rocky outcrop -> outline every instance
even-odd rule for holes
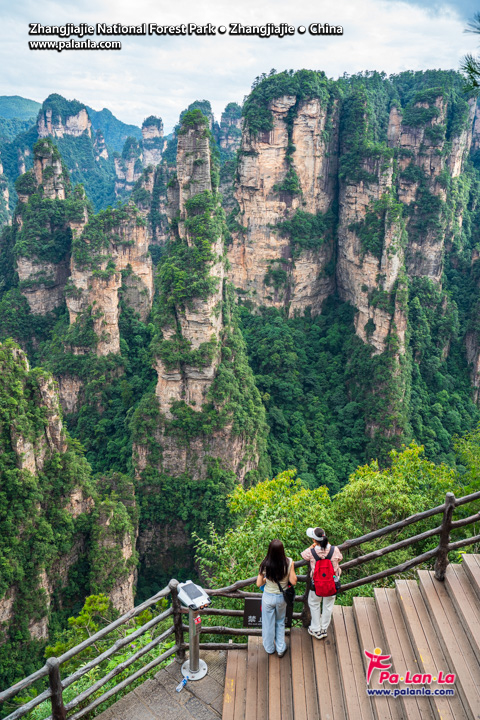
[[[256,428],[257,438],[238,430],[226,396],[221,401],[215,389],[221,381],[221,366],[225,356],[234,357],[234,368],[229,368],[230,392],[241,392],[254,413],[260,405],[250,372],[246,367],[243,345],[230,349],[237,331],[232,322],[228,289],[225,284],[224,227],[217,189],[212,183],[212,165],[206,119],[198,109],[185,114],[178,136],[177,179],[169,187],[169,213],[172,220],[172,237],[166,251],[166,259],[162,266],[159,306],[161,322],[156,343],[155,364],[158,380],[153,401],[157,419],[154,440],[161,449],[161,459],[153,459],[150,449],[152,437],[137,437],[134,449],[134,460],[137,474],[140,478],[144,470],[152,465],[175,479],[183,474],[195,479],[205,479],[216,462],[240,481],[258,462],[257,443],[261,443],[263,420],[262,410]],[[177,429],[177,412],[192,414],[192,422],[198,423],[199,431],[189,434],[188,443]],[[202,417],[208,426],[208,412],[213,412],[214,426],[209,430],[201,430]],[[243,368],[242,391],[238,386],[240,379],[235,363]],[[172,277],[179,278],[172,285]]]
[[[43,190],[43,197],[54,200],[54,199],[65,200],[66,195],[65,190],[66,181],[69,182],[63,167],[60,155],[52,143],[44,142],[38,142],[36,146],[34,157],[34,165],[33,170],[37,186],[42,186]]]
[[[48,627],[54,597],[56,610],[63,607],[65,591],[71,580],[71,571],[80,560],[87,565],[91,578],[91,591],[109,592],[114,604],[121,613],[133,606],[133,593],[136,576],[136,555],[134,547],[138,520],[135,504],[133,484],[130,479],[117,473],[91,482],[89,466],[69,444],[63,427],[56,384],[51,375],[40,368],[31,370],[25,353],[10,340],[0,346],[0,427],[8,429],[0,437],[2,467],[6,473],[2,483],[5,502],[10,509],[8,522],[15,539],[14,545],[7,536],[0,539],[5,570],[0,587],[0,626],[2,630],[0,641],[5,641],[27,618],[30,639],[45,640],[48,636]],[[67,600],[72,601],[72,586]],[[28,639],[23,631],[23,641]]]
[[[135,185],[142,177],[142,170],[151,166],[155,169],[161,162],[165,142],[163,136],[163,122],[161,118],[153,116],[148,116],[142,126],[142,142],[137,141],[134,137],[127,138],[122,151],[122,155],[114,158],[115,168],[115,193],[117,197],[125,197],[131,193]]]
[[[215,126],[214,131],[219,146],[226,154],[233,155],[240,147],[242,135],[241,129],[242,127],[242,114],[241,107],[236,103],[231,102],[227,105],[221,116],[220,124]]]
[[[104,136],[101,130],[97,130],[95,134],[94,147],[95,155],[97,162],[101,158],[108,160],[109,156],[108,151],[104,137]]]
[[[95,338],[94,346],[96,354],[100,356],[120,352],[120,337],[118,324],[119,312],[119,291],[123,288],[126,302],[145,320],[151,308],[153,293],[152,263],[148,251],[148,241],[145,224],[133,205],[125,209],[107,210],[91,219],[83,231],[74,238],[70,282],[67,294],[67,304],[71,325],[84,321],[87,316],[92,318]],[[75,353],[80,354],[90,351],[92,347],[76,345],[71,348]]]
[[[334,290],[334,278],[325,271],[333,256],[333,239],[326,225],[324,233],[317,233],[307,249],[291,242],[290,233],[281,230],[300,211],[317,217],[327,215],[335,199],[338,156],[338,104],[325,102],[315,99],[297,102],[296,96],[283,96],[272,101],[269,105],[273,122],[272,130],[252,135],[248,128],[244,129],[238,175],[236,198],[239,205],[239,212],[236,218],[239,228],[228,251],[233,284],[260,305],[287,307],[293,312],[310,306],[315,314],[320,312],[323,300]]]
[[[118,197],[125,196],[131,192],[135,184],[141,176],[143,168],[141,146],[135,138],[128,138],[124,146],[121,157],[114,157],[115,173],[115,195]]]
[[[164,144],[163,134],[164,135],[163,121],[160,117],[150,116],[142,123],[142,161],[144,167],[153,166],[157,166],[161,161]]]
[[[178,224],[178,238],[189,246],[194,242],[188,228],[189,213],[186,205],[197,196],[212,192],[209,141],[201,122],[190,127],[188,125],[179,137],[177,155],[177,181],[169,195],[170,202],[169,211],[171,219],[179,215]],[[214,288],[207,297],[194,297],[181,308],[176,308],[175,315],[170,326],[163,328],[163,335],[166,340],[178,331],[193,352],[212,342],[217,344],[223,325],[221,313],[215,311],[222,299],[224,271],[223,250],[223,239],[220,233],[217,237],[212,238],[211,251],[212,258],[208,268],[208,280]],[[209,362],[202,367],[186,365],[182,369],[176,367],[169,370],[161,358],[157,358],[158,383],[156,393],[162,411],[170,418],[170,403],[184,400],[188,405],[201,407],[205,400],[207,392],[213,381],[220,359],[220,353],[216,351]],[[196,212],[191,210],[192,216]]]
[[[16,185],[19,201],[15,214],[15,244],[16,266],[20,288],[34,314],[44,315],[63,305],[65,301],[65,289],[70,273],[70,255],[72,236],[87,220],[87,200],[81,187],[72,191],[67,171],[63,165],[57,149],[49,139],[38,141],[35,146],[33,169],[18,179]]]
[[[3,165],[0,159],[0,225],[11,224],[11,216],[9,206],[10,196],[7,177],[3,173]]]
[[[19,257],[17,261],[17,270],[22,293],[26,298],[33,313],[39,315],[45,315],[64,303],[64,292],[66,283],[70,273],[69,258],[58,263],[39,262],[34,258],[25,258]]]
[[[37,130],[39,138],[44,138],[50,136],[57,138],[62,138],[66,136],[79,137],[85,134],[89,137],[92,137],[91,123],[86,108],[75,101],[70,103],[59,96],[49,96],[43,105],[37,120]]]

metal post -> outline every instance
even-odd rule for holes
[[[182,674],[190,680],[198,680],[202,678],[207,674],[208,670],[207,664],[199,658],[199,643],[201,620],[198,610],[189,609],[189,658],[182,666]]]
[[[440,581],[444,581],[446,569],[448,562],[448,546],[450,538],[450,533],[453,511],[455,507],[455,495],[449,491],[446,495],[444,514],[440,533],[438,550],[435,565],[435,578]]]
[[[57,658],[53,657],[47,659],[46,664],[48,666],[49,682],[52,695],[51,696],[52,716],[53,720],[66,720],[66,713],[63,701],[63,691],[59,669],[59,662]]]
[[[190,672],[193,674],[198,673],[199,669],[199,633],[196,632],[196,619],[199,618],[199,611],[194,611],[189,608],[189,634],[191,639],[190,644],[189,664]]]
[[[178,662],[183,662],[185,659],[184,638],[182,620],[181,604],[178,598],[178,581],[175,579],[171,579],[169,583],[172,599],[173,618],[175,633],[175,641],[179,648],[176,654],[176,658]]]

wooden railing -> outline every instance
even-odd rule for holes
[[[79,720],[113,697],[174,654],[182,662],[189,644],[184,640],[189,627],[182,622],[182,614],[188,612],[179,603],[176,580],[171,580],[168,586],[58,658],[49,658],[43,668],[0,693],[0,703],[5,703],[43,678],[48,676],[49,688],[15,710],[3,720],[15,720],[25,716],[45,700],[51,700],[52,713],[48,720]],[[435,558],[435,578],[444,580],[449,552],[480,542],[480,534],[450,543],[450,535],[452,531],[480,522],[480,512],[456,521],[452,520],[454,509],[480,499],[480,491],[458,499],[451,493],[447,493],[445,503],[339,545],[342,553],[392,533],[397,533],[412,524],[417,523],[439,514],[443,514],[442,523],[436,527],[342,563],[342,577],[354,568],[438,535],[438,546],[403,563],[343,584],[340,590],[342,592],[401,573]],[[166,597],[170,598],[170,607],[155,616],[136,630],[115,642],[106,650],[62,680],[60,670],[62,665]],[[132,655],[118,664],[109,672],[65,704],[63,694],[66,689],[115,653],[131,644],[162,622],[171,619],[171,625]],[[135,672],[89,702],[88,698],[98,693],[108,682],[174,634],[175,644]],[[256,575],[223,588],[207,589],[207,593],[213,598],[220,597],[234,599],[258,597],[258,593],[243,590],[256,582]],[[201,634],[227,636],[260,635],[262,629],[212,625],[201,627]],[[293,612],[293,619],[307,626],[309,622],[308,596],[311,575],[298,575],[298,581],[305,584],[304,594],[295,596],[295,602],[303,604],[302,612]],[[241,618],[244,610],[210,607],[199,613],[210,617]],[[232,642],[200,642],[200,649],[232,649]],[[307,565],[305,560],[294,563],[296,568]],[[235,648],[247,648],[246,644],[236,643]]]

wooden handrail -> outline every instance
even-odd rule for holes
[[[81,643],[62,654],[59,658],[50,658],[42,668],[0,693],[0,702],[5,702],[21,691],[48,675],[51,687],[12,712],[5,720],[18,720],[48,698],[52,703],[52,715],[46,720],[66,720],[68,712],[77,708],[77,712],[67,720],[78,720],[89,712],[175,653],[179,660],[183,660],[188,643],[184,642],[184,633],[188,631],[188,626],[182,624],[182,614],[188,611],[181,606],[178,596],[178,582],[172,579],[166,587]],[[441,580],[444,576],[449,552],[480,541],[480,534],[454,542],[450,542],[451,531],[470,525],[480,520],[480,512],[456,521],[451,520],[455,508],[480,499],[480,491],[460,498],[455,498],[452,493],[447,493],[445,503],[359,537],[345,541],[339,547],[342,552],[395,532],[440,513],[444,515],[442,524],[434,528],[345,562],[340,566],[344,572],[398,550],[438,535],[440,540],[438,546],[401,564],[342,585],[339,592],[344,592],[408,570],[436,557],[436,577]],[[60,669],[62,665],[163,598],[171,596],[171,607],[153,618],[129,635],[116,641],[112,646],[77,670],[64,680],[60,680]],[[172,625],[64,706],[63,691],[100,663],[131,643],[170,616],[173,620]],[[174,633],[175,645],[81,709],[77,707],[101,688],[110,680],[160,644]],[[244,591],[247,587],[255,583],[257,575],[224,587],[205,590],[212,597],[240,598],[258,597],[258,592]],[[202,627],[201,634],[243,636],[261,634],[261,629],[220,626]],[[297,576],[299,582],[306,582],[305,594],[296,596],[295,601],[304,603],[303,613],[293,613],[294,618],[308,624],[308,612],[309,573]],[[203,615],[241,618],[243,610],[218,608],[208,608],[199,612]],[[232,644],[221,643],[201,643],[199,648],[230,649]],[[302,559],[294,563],[296,568],[307,566],[308,562]],[[247,646],[243,643],[235,643],[235,647],[242,648]]]

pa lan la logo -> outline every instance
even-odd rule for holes
[[[373,652],[364,649],[364,653],[369,661],[366,673],[367,684],[369,684],[371,678],[374,670],[379,670],[380,672],[378,679],[379,683],[387,682],[390,684],[397,684],[400,682],[411,685],[425,685],[434,682],[449,685],[454,684],[455,680],[455,674],[439,671],[437,675],[433,676],[429,673],[412,673],[408,669],[405,676],[389,672],[390,668],[392,668],[391,655],[383,654],[381,648],[376,647]]]

